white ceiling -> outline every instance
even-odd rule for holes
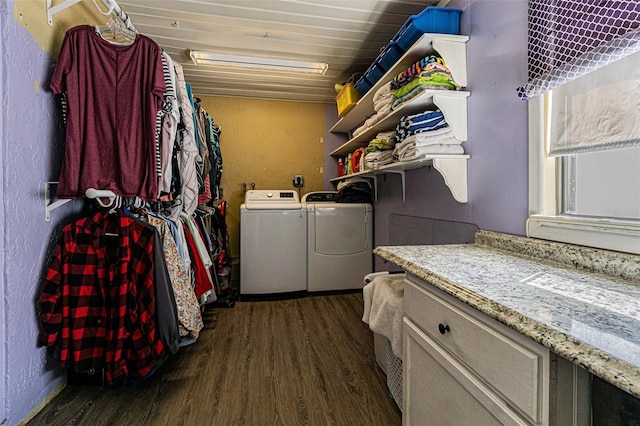
[[[153,39],[175,60],[183,64],[186,79],[192,86],[194,93],[201,96],[220,96],[333,103],[336,95],[334,84],[345,82],[354,72],[364,72],[386,44],[410,16],[418,13],[428,6],[445,6],[448,0],[162,0],[121,0],[117,3],[130,18],[139,32]],[[329,67],[325,75],[307,75],[270,71],[248,71],[192,64],[188,50],[201,50],[252,56],[261,56],[327,62]]]

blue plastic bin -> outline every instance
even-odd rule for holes
[[[376,60],[381,67],[386,71],[390,69],[404,53],[406,51],[399,47],[397,43],[392,41],[393,42],[388,43],[382,51],[378,56]]]
[[[385,71],[377,62],[373,62],[369,68],[365,72],[363,76],[367,79],[369,83],[373,86],[378,82],[383,75],[384,75]]]
[[[460,19],[461,9],[434,7],[428,7],[419,14],[411,16],[403,26],[392,39],[400,48],[406,51],[425,33],[456,34],[460,34]]]
[[[370,90],[372,86],[367,79],[363,76],[362,75],[356,82],[354,86],[357,91],[363,96]]]

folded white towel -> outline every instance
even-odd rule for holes
[[[459,145],[433,145],[418,147],[408,145],[400,152],[396,152],[394,149],[394,157],[400,161],[410,161],[418,159],[428,155],[460,154],[464,154],[464,149]]]
[[[417,135],[413,135],[404,139],[401,143],[397,143],[394,148],[396,153],[400,153],[407,147],[425,147],[435,145],[461,145],[463,142],[450,135],[445,135],[432,138],[420,139]]]
[[[380,108],[376,110],[376,114],[364,123],[367,123],[367,121],[372,120],[372,125],[376,123],[387,116],[387,115],[391,113],[392,109],[392,104],[390,103],[384,103]]]
[[[383,150],[367,153],[364,158],[365,169],[372,170],[380,166],[392,163],[393,161],[393,154],[392,150]]]
[[[395,130],[389,130],[391,131],[379,132],[376,136],[376,138],[379,138],[389,140],[394,136],[395,136]]]
[[[353,137],[356,137],[363,133],[367,130],[367,126],[364,124],[354,130],[353,131]]]
[[[404,274],[390,274],[377,277],[372,281],[363,287],[364,312],[362,320],[369,325],[371,330],[386,337],[390,341],[393,352],[396,357],[402,359],[402,338],[404,279]]]
[[[415,134],[419,140],[424,140],[433,138],[437,137],[453,135],[451,128],[447,124],[447,126],[439,128],[434,130],[424,129],[419,129],[414,132],[414,136]]]
[[[376,101],[374,101],[374,109],[375,111],[379,111],[388,106],[392,106],[395,100],[393,96],[394,95],[389,94],[387,95],[382,96]]]
[[[389,83],[385,83],[379,88],[378,88],[374,94],[373,100],[374,104],[382,97],[386,95],[392,95],[392,91]]]

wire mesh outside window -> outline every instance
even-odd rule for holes
[[[519,96],[524,99],[531,98],[640,50],[640,0],[529,0],[528,83],[518,89]]]

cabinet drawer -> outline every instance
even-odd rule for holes
[[[518,413],[483,383],[463,365],[429,336],[421,331],[411,320],[405,317],[403,330],[404,342],[403,381],[403,426],[417,425],[494,426],[523,426],[530,424]]]
[[[543,371],[547,371],[549,360],[549,353],[547,349],[437,289],[423,283],[411,281],[412,277],[405,282],[405,315],[412,319],[419,327],[499,394],[534,423],[541,423],[542,411]]]

